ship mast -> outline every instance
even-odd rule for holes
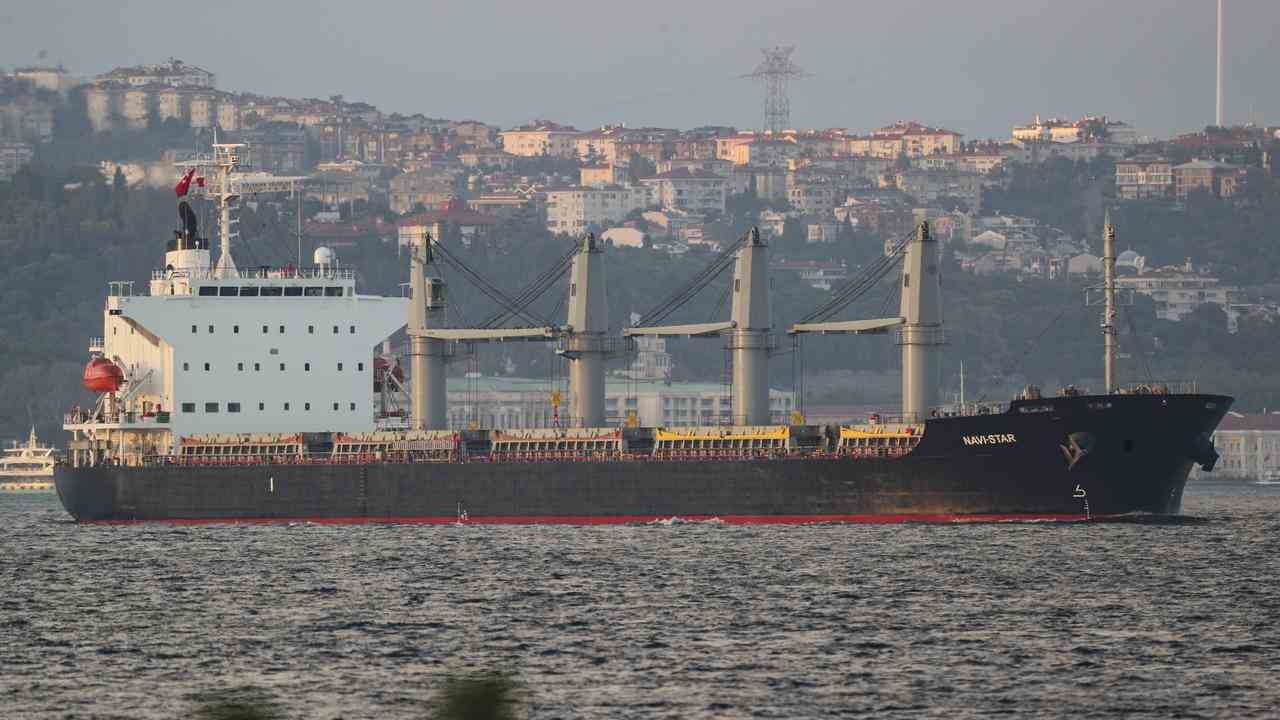
[[[928,222],[920,222],[914,240],[907,245],[903,268],[900,311],[903,323],[897,331],[897,342],[902,348],[902,413],[906,422],[923,422],[931,407],[936,404],[936,384],[934,380],[939,347],[945,343],[942,328],[938,244],[930,235]]]
[[[768,366],[772,325],[768,278],[767,246],[757,230],[753,228],[738,254],[733,280],[732,329],[725,333],[728,348],[732,354],[732,410],[734,425],[767,425],[770,421]]]
[[[411,398],[412,404],[412,428],[418,430],[434,430],[447,429],[447,394],[445,372],[448,360],[447,346],[444,340],[427,336],[429,328],[443,328],[445,321],[445,290],[443,280],[437,277],[428,277],[428,270],[434,268],[432,233],[424,233],[412,244],[410,281],[411,303],[408,330],[411,346],[411,368],[413,379]],[[438,234],[441,225],[437,224],[433,227]]]
[[[1115,272],[1116,260],[1114,243],[1115,239],[1115,229],[1111,222],[1109,209],[1107,209],[1104,221],[1104,235],[1102,264],[1103,268],[1103,290],[1104,300],[1103,304],[1102,329],[1104,341],[1104,370],[1105,392],[1110,395],[1115,389],[1115,381],[1114,368],[1116,356],[1116,335]]]
[[[571,417],[574,423],[582,427],[603,427],[605,423],[605,399],[604,362],[608,354],[607,332],[608,320],[603,252],[594,234],[589,234],[582,240],[578,253],[573,257],[570,275],[567,324],[561,353],[570,363],[570,396],[572,404]]]

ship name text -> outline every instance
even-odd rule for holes
[[[966,446],[983,445],[1010,444],[1016,443],[1016,436],[1013,434],[988,434],[984,435],[972,435],[962,436],[962,441]]]

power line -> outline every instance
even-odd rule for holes
[[[751,73],[742,76],[762,83],[765,87],[763,110],[764,129],[776,135],[782,131],[791,127],[790,106],[788,88],[791,79],[805,77],[806,72],[791,60],[791,56],[795,49],[794,45],[761,48],[764,58]]]

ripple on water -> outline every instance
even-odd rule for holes
[[[1280,492],[1220,485],[1190,487],[1185,500],[1191,519],[1146,518],[1106,525],[962,525],[746,527],[675,519],[623,527],[232,526],[79,526],[68,521],[53,496],[0,497],[0,521],[8,530],[0,544],[0,666],[0,702],[9,717],[172,719],[205,702],[261,702],[297,718],[418,718],[446,676],[500,668],[518,676],[531,717],[807,717],[854,713],[882,717],[1101,716],[1265,717],[1280,706],[1280,685],[1274,682],[1280,590],[1272,570],[1280,521]]]

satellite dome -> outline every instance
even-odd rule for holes
[[[325,267],[332,265],[334,261],[334,253],[329,247],[321,246],[316,248],[313,254],[313,262],[316,266]]]

